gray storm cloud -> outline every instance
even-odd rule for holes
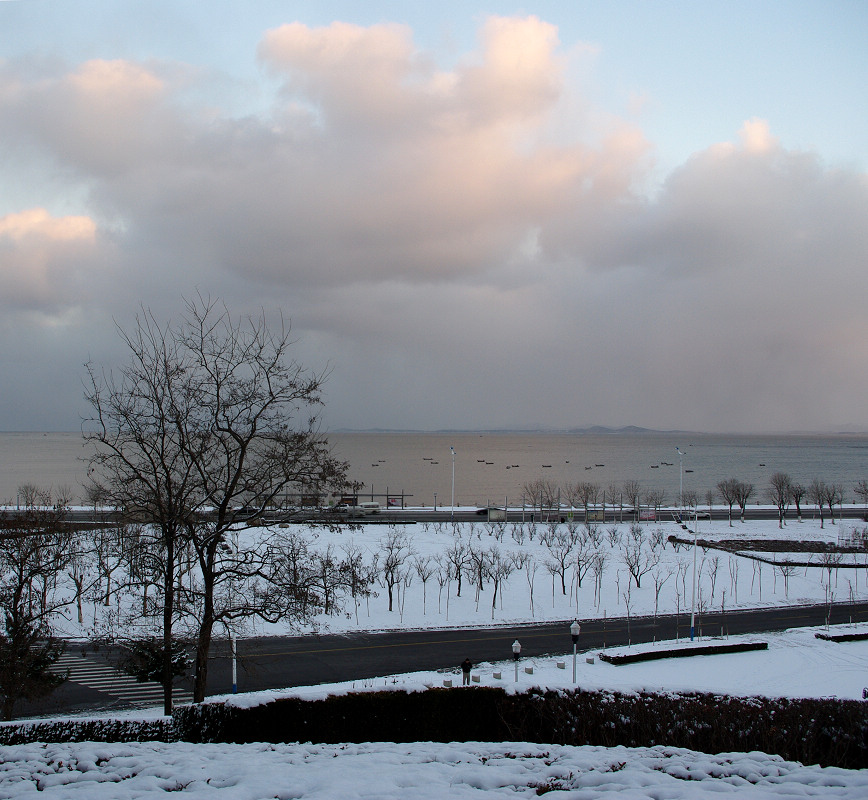
[[[286,25],[264,33],[257,55],[276,91],[269,112],[242,116],[191,101],[190,82],[209,80],[186,65],[99,61],[71,65],[0,63],[0,148],[18,176],[50,174],[41,202],[16,205],[0,217],[1,331],[18,353],[4,352],[5,369],[21,376],[0,398],[3,428],[75,427],[81,407],[79,383],[68,379],[71,363],[117,356],[113,322],[128,323],[140,302],[169,317],[196,288],[223,297],[233,310],[281,308],[292,319],[302,359],[332,365],[328,419],[335,426],[424,428],[602,424],[714,430],[825,429],[850,422],[868,428],[862,397],[868,387],[865,313],[868,195],[865,173],[825,164],[818,153],[787,150],[763,119],[733,120],[733,142],[710,142],[645,194],[654,148],[635,123],[598,112],[568,80],[570,60],[593,57],[588,47],[562,48],[553,25],[531,18],[489,18],[480,29],[479,48],[447,71],[414,45],[411,29],[396,25]],[[31,403],[38,366],[66,377],[53,398]]]

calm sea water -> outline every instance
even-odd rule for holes
[[[451,499],[453,461],[449,447],[455,447],[454,480],[456,504],[469,505],[520,503],[523,485],[540,478],[562,485],[588,480],[601,486],[637,479],[643,487],[665,490],[667,502],[677,500],[681,475],[676,447],[682,450],[684,491],[697,490],[701,496],[721,480],[732,477],[751,482],[760,496],[773,473],[781,471],[806,484],[815,478],[844,485],[846,501],[855,502],[853,483],[868,476],[868,435],[813,436],[744,436],[696,434],[678,435],[659,433],[604,434],[495,433],[377,433],[336,433],[329,436],[336,454],[351,464],[350,477],[365,483],[364,493],[384,502],[384,495],[400,496],[403,491],[408,505],[434,505],[448,505]],[[68,487],[79,500],[86,477],[88,451],[79,433],[26,433],[0,433],[0,501],[15,501],[17,487],[25,483],[46,487]]]

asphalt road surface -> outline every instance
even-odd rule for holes
[[[456,668],[465,657],[475,662],[512,659],[512,641],[520,640],[522,656],[537,656],[550,653],[566,653],[572,649],[569,627],[572,619],[557,623],[490,628],[426,630],[383,633],[248,639],[238,642],[238,688],[240,692],[282,687],[338,682],[420,670]],[[599,649],[607,646],[689,636],[690,617],[688,613],[652,618],[581,620],[580,650]],[[746,611],[706,613],[696,624],[696,635],[741,634],[823,624],[829,611],[828,605]],[[221,642],[215,647],[209,671],[209,690],[214,693],[231,692],[231,663],[227,643]],[[831,624],[868,620],[868,603],[833,605],[830,620]]]
[[[556,623],[534,624],[505,627],[425,630],[287,637],[263,637],[238,640],[237,683],[239,692],[359,680],[423,670],[456,669],[465,657],[473,662],[511,660],[513,641],[520,641],[522,657],[568,653],[572,647],[569,627],[572,619]],[[753,633],[824,624],[828,615],[831,624],[868,620],[868,602],[785,607],[746,611],[707,613],[696,621],[696,636]],[[689,636],[690,613],[677,616],[581,620],[580,652],[619,645]],[[50,714],[129,708],[131,704],[110,688],[98,689],[76,681],[74,676],[49,698],[36,704],[20,704],[15,715]],[[230,648],[227,640],[215,641],[209,671],[209,695],[230,693],[232,688]],[[78,654],[82,648],[74,645],[67,649],[70,655]],[[89,652],[87,658],[93,660],[97,655]]]

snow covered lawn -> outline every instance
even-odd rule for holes
[[[533,797],[544,793],[587,800],[609,797],[678,800],[739,792],[740,798],[868,798],[868,770],[846,770],[797,764],[759,753],[709,755],[673,748],[596,748],[515,743],[407,744],[374,743],[343,745],[110,744],[85,742],[72,744],[31,744],[0,748],[0,798],[150,798],[177,791],[182,797],[245,800],[264,798],[461,798]],[[490,583],[477,592],[468,584],[458,599],[454,580],[441,586],[434,576],[424,586],[407,555],[407,572],[392,612],[388,611],[382,591],[355,604],[349,597],[344,615],[319,618],[320,629],[345,630],[448,626],[514,622],[623,615],[629,603],[632,614],[684,610],[691,586],[691,551],[660,548],[660,561],[636,588],[622,556],[629,526],[620,526],[619,542],[599,541],[604,566],[596,578],[590,570],[579,587],[577,566],[566,572],[567,594],[544,565],[553,557],[550,547],[509,527],[500,542],[483,524],[454,531],[420,526],[405,526],[415,555],[433,560],[455,541],[527,554],[525,564],[505,581],[494,606]],[[759,636],[770,644],[767,651],[669,659],[617,666],[601,662],[595,652],[579,653],[576,683],[583,688],[628,691],[702,691],[722,694],[859,699],[868,681],[868,641],[839,643],[815,639],[813,628]],[[865,598],[866,571],[843,563],[835,570],[808,568],[786,576],[738,556],[700,551],[697,569],[700,602],[706,611],[717,608]],[[572,653],[521,660],[517,683],[512,662],[478,664],[473,671],[480,683],[519,692],[531,686],[572,688]],[[348,683],[214,698],[248,706],[286,695],[310,698],[366,689],[424,690],[461,677],[456,673],[424,672]],[[386,530],[371,527],[352,533],[312,532],[314,547],[342,549],[355,542],[373,557]],[[821,531],[818,522],[790,523],[783,533],[798,538],[835,539],[839,526]],[[749,537],[783,538],[775,523],[749,523],[741,529]],[[681,527],[652,523],[645,534],[650,539],[658,527],[667,535]],[[725,524],[713,523],[720,538],[731,538],[733,531]]]
[[[868,795],[868,772],[802,765],[758,753],[707,755],[677,748],[622,748],[574,747],[525,743],[421,743],[405,744],[370,743],[346,745],[100,744],[35,744],[4,748],[0,772],[0,797],[25,797],[109,799],[164,797],[168,791],[185,798],[236,800],[283,799],[424,798],[439,799],[534,797],[554,790],[552,797],[607,798],[673,800],[735,795],[744,798],[850,798],[862,800]]]

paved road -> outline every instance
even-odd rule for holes
[[[248,639],[239,642],[238,688],[242,692],[286,686],[309,685],[368,678],[409,671],[454,668],[467,656],[474,662],[510,659],[512,642],[518,638],[525,656],[569,652],[571,645],[568,620],[560,623],[485,629],[407,631],[387,633]],[[828,610],[826,605],[807,606],[708,614],[697,622],[697,632],[709,635],[748,633],[824,624]],[[688,636],[689,630],[689,613],[678,618],[672,615],[657,618],[595,620],[581,621],[580,649],[587,650],[627,643]],[[219,693],[231,691],[231,663],[226,642],[217,642],[209,672],[210,692]],[[833,605],[830,622],[868,621],[868,603]]]
[[[562,622],[508,627],[432,630],[245,639],[238,642],[238,692],[366,679],[419,670],[455,669],[466,656],[474,662],[510,660],[512,641],[519,639],[524,657],[566,653],[571,650],[570,619]],[[70,680],[46,700],[17,707],[18,716],[141,706],[153,697],[155,705],[161,705],[158,687],[138,686],[106,665],[101,655],[89,654],[82,659],[79,647],[71,646],[63,663],[72,666]],[[824,604],[732,612],[723,615],[718,611],[697,619],[697,634],[710,635],[752,633],[823,624],[829,609]],[[587,651],[615,645],[687,636],[689,631],[689,613],[652,618],[581,620],[580,651]],[[214,645],[209,674],[209,695],[231,692],[231,664],[228,642],[219,639]],[[868,620],[868,603],[834,604],[829,621],[833,624]],[[189,682],[177,699],[181,702],[189,701]]]

